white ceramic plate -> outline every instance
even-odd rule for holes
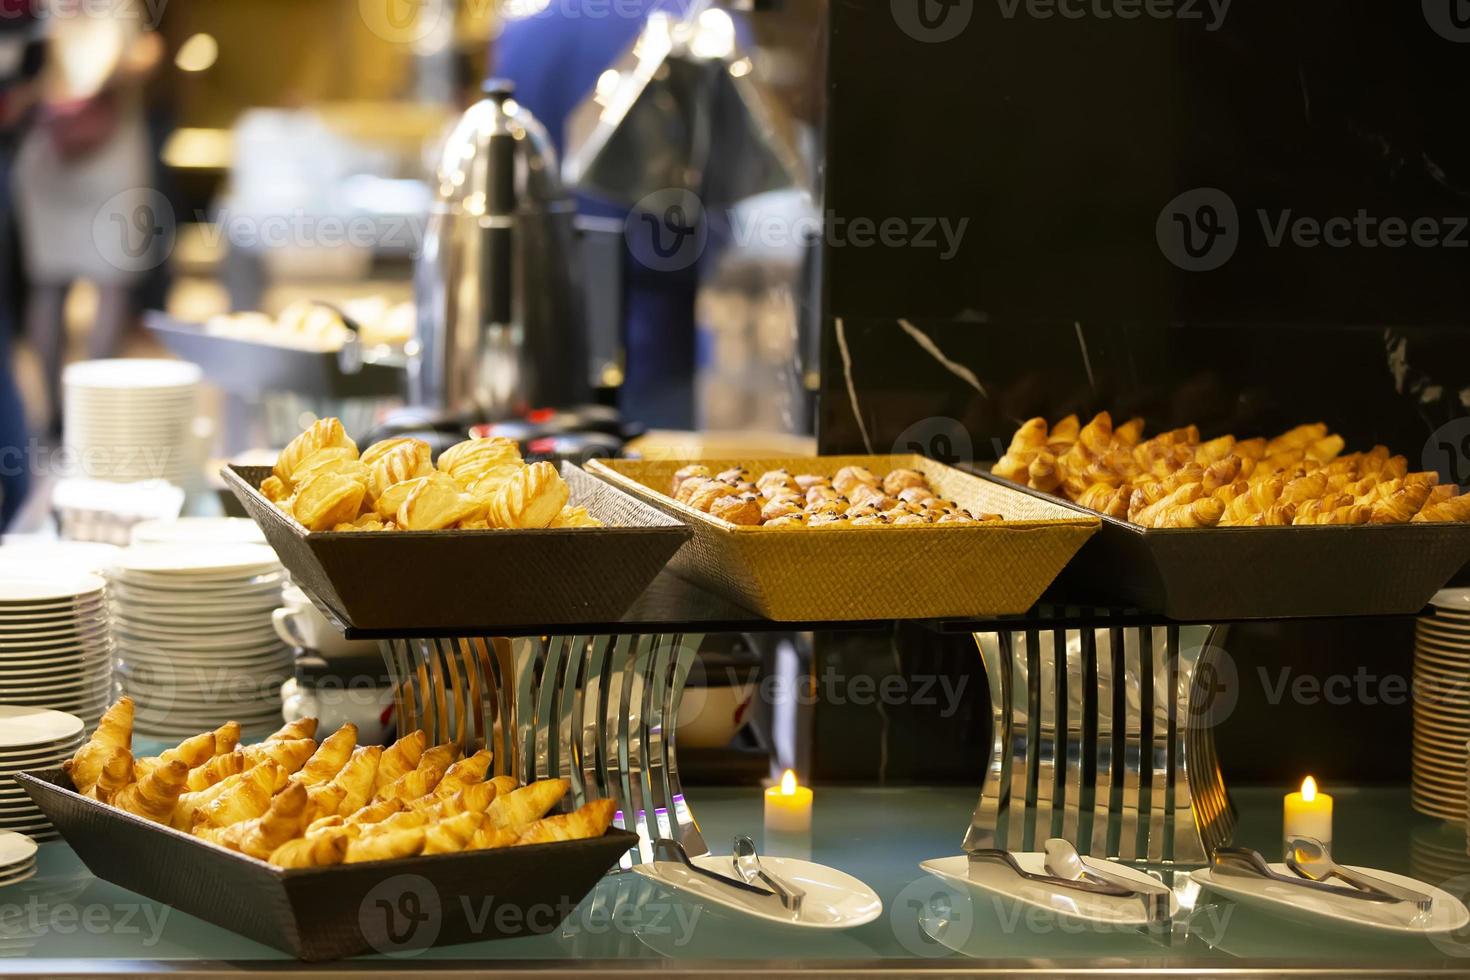
[[[1191,876],[1200,885],[1241,903],[1271,909],[1295,920],[1321,923],[1324,919],[1342,925],[1407,935],[1432,935],[1453,932],[1470,924],[1470,911],[1449,893],[1406,876],[1373,869],[1345,866],[1352,870],[1431,894],[1434,906],[1427,912],[1419,912],[1409,903],[1386,903],[1362,901],[1263,879],[1218,875],[1210,867],[1194,871]],[[1271,870],[1283,874],[1291,874],[1284,864],[1271,864]]]
[[[160,359],[118,358],[78,362],[68,366],[63,373],[63,386],[79,395],[97,389],[116,391],[121,390],[133,395],[160,389],[166,390],[197,385],[202,381],[202,369],[190,362]]]
[[[188,575],[191,579],[203,576],[223,578],[240,578],[280,568],[280,562],[273,549],[266,545],[250,544],[235,544],[205,548],[183,545],[161,545],[127,549],[119,558],[116,567],[122,573],[137,573],[167,576]]]
[[[976,867],[976,878],[970,878],[969,857],[962,855],[921,862],[922,869],[970,890],[1010,900],[1072,920],[1126,927],[1142,927],[1150,924],[1142,900],[1137,898],[1120,898],[1067,889],[1057,889],[1021,878],[1003,864],[987,862]],[[1084,864],[1097,867],[1115,876],[1135,882],[1142,888],[1163,888],[1162,883],[1139,869],[1116,863],[1083,858]],[[1045,874],[1045,855],[1039,852],[1018,852],[1013,855],[1022,869],[1030,873]],[[1170,917],[1179,911],[1177,897],[1170,893]]]
[[[105,579],[89,573],[71,573],[57,572],[48,575],[0,576],[0,604],[10,607],[58,607],[101,594],[106,586]]]
[[[1447,588],[1436,593],[1430,600],[1430,604],[1437,608],[1452,612],[1457,612],[1470,615],[1470,588]]]
[[[174,520],[152,520],[133,525],[131,536],[133,544],[198,544],[202,543],[225,544],[265,544],[265,538],[259,527],[253,520],[242,518],[182,518]]]
[[[28,838],[14,833],[0,833],[0,874],[15,866],[34,861],[37,851],[35,843]]]
[[[747,896],[735,889],[726,888],[678,865],[666,862],[637,865],[634,870],[653,880],[694,898],[766,921],[801,928],[824,929],[848,929],[874,921],[882,914],[882,902],[877,893],[858,879],[832,868],[799,859],[763,856],[760,861],[766,870],[806,891],[799,916],[794,917],[776,901]],[[727,876],[733,873],[730,857],[705,856],[691,859],[697,866]]]
[[[73,739],[85,728],[79,718],[62,712],[31,707],[23,707],[0,704],[0,748],[18,748],[41,747]]]

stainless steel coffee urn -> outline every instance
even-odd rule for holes
[[[515,100],[512,84],[493,80],[484,84],[485,97],[463,115],[447,140],[435,175],[436,197],[416,270],[417,333],[410,357],[410,400],[415,406],[452,416],[491,421],[517,416],[532,408],[585,404],[591,391],[574,220],[576,205],[561,183],[555,151],[542,125]]]

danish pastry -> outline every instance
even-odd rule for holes
[[[357,455],[356,445],[347,435],[339,419],[329,418],[318,420],[292,440],[281,453],[273,469],[273,475],[289,486],[294,482],[293,475],[300,463],[310,455],[324,449],[340,448],[351,449],[353,457]]]
[[[760,525],[762,518],[762,509],[754,496],[726,496],[714,501],[709,512],[711,516],[725,520],[730,523],[745,526]]]
[[[484,508],[473,497],[456,489],[451,490],[443,483],[432,480],[425,480],[411,491],[400,506],[395,516],[396,526],[409,531],[431,531],[449,528],[482,512]]]
[[[310,531],[328,531],[342,523],[350,522],[356,518],[366,493],[366,485],[340,473],[324,472],[312,477],[297,490],[292,503],[292,516]]]
[[[566,504],[570,493],[569,488],[554,466],[548,462],[538,462],[519,471],[504,484],[489,501],[487,516],[492,526],[503,528],[546,528],[556,518]]]

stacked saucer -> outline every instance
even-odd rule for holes
[[[1447,589],[1437,593],[1431,601],[1435,614],[1420,617],[1416,623],[1413,692],[1412,800],[1415,808],[1423,813],[1464,824],[1467,818],[1467,746],[1470,742],[1470,589]]]
[[[252,519],[223,517],[186,517],[167,520],[150,520],[134,525],[131,531],[131,544],[207,545],[212,544],[265,544],[266,540],[259,526]]]
[[[61,711],[77,716],[88,729],[94,728],[114,696],[114,651],[105,580],[89,573],[57,571],[20,577],[11,572],[0,576],[0,703]]]
[[[266,545],[205,543],[201,545],[136,545],[123,552],[111,573],[114,629],[118,648],[118,672],[123,688],[135,701],[135,732],[162,739],[182,739],[234,718],[248,734],[265,734],[281,725],[280,685],[292,675],[292,652],[275,633],[271,616],[280,603],[284,572],[274,551]]]
[[[36,841],[56,838],[56,831],[13,778],[16,772],[55,769],[72,756],[84,741],[84,723],[74,715],[35,707],[0,704],[0,831],[11,831],[27,835]],[[5,874],[7,852],[0,841],[0,880]]]
[[[33,877],[36,873],[36,861],[37,845],[35,840],[22,834],[10,831],[0,831],[0,887],[20,883]]]
[[[195,474],[192,429],[197,412],[197,398],[202,372],[195,364],[178,361],[139,359],[85,361],[69,366],[64,373],[64,445],[78,469],[75,475],[97,480],[126,483],[160,480],[183,486]]]

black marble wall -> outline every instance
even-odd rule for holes
[[[1195,422],[1207,433],[1268,434],[1302,421],[1326,421],[1358,447],[1381,442],[1458,482],[1470,483],[1470,125],[1470,23],[1460,27],[1455,0],[1393,3],[1341,0],[1128,3],[1124,0],[845,0],[832,12],[824,346],[818,434],[823,452],[918,450],[946,459],[996,459],[1020,420],[1110,409],[1118,416],[1145,415],[1152,430]],[[1279,665],[1314,674],[1407,675],[1412,639],[1404,621],[1264,625],[1238,630],[1232,652],[1244,669],[1240,706],[1220,736],[1226,770],[1273,782],[1309,767],[1342,779],[1402,781],[1409,770],[1407,703],[1283,703],[1268,690]],[[865,711],[847,705],[818,712],[818,770],[871,779],[877,770],[846,749],[845,732],[885,732],[885,777],[975,779],[983,718]],[[890,652],[827,642],[818,652],[854,671],[888,669]],[[973,672],[974,649],[951,643],[946,667],[956,678]],[[936,641],[913,639],[902,652],[932,668]],[[1316,735],[1261,746],[1258,732],[1299,730]],[[922,760],[894,745],[923,744]]]

